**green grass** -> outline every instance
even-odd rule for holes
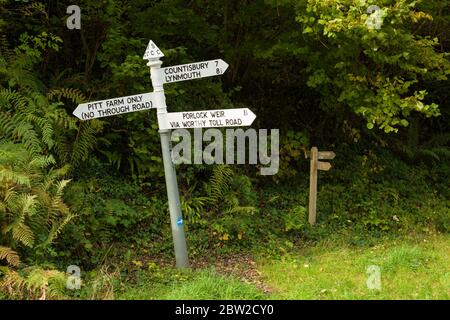
[[[160,267],[153,263],[137,271],[134,276],[125,278],[106,276],[94,278],[100,284],[93,295],[92,285],[87,285],[84,293],[77,298],[86,299],[93,298],[150,300],[155,299],[221,299],[225,300],[238,299],[450,299],[450,235],[435,235],[419,239],[385,239],[372,246],[352,246],[343,238],[338,237],[282,256],[257,259],[256,269],[260,272],[261,280],[272,292],[268,295],[252,285],[230,276],[225,276],[210,268],[194,271]],[[369,290],[366,283],[368,277],[367,268],[372,265],[379,266],[381,273],[381,290]],[[244,270],[250,266],[242,265]]]
[[[156,283],[154,281],[142,279],[140,285],[127,288],[116,296],[117,299],[133,299],[137,300],[148,299],[176,300],[191,299],[199,300],[210,299],[226,300],[239,299],[263,299],[264,295],[257,289],[251,285],[239,281],[230,277],[218,275],[213,269],[206,269],[191,274],[186,277],[181,276],[178,280],[173,280],[166,284]]]
[[[420,242],[408,240],[385,242],[375,246],[363,249],[340,245],[322,244],[285,257],[279,260],[265,262],[261,261],[261,270],[265,281],[274,291],[270,298],[277,299],[450,299],[450,235],[429,237]],[[372,265],[379,266],[381,273],[381,290],[371,290],[367,288],[366,282],[368,277],[367,268]]]

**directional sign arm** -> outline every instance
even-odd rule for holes
[[[330,159],[334,159],[336,155],[333,151],[319,151],[318,154],[318,159],[322,160],[327,159],[332,160]]]
[[[163,79],[163,83],[169,83],[190,80],[201,78],[214,76],[221,75],[226,71],[229,65],[221,59],[215,59],[217,60],[212,60],[180,65],[173,66],[162,68],[160,72]]]
[[[80,104],[77,107],[73,112],[76,117],[82,120],[88,120],[103,117],[150,109],[154,107],[154,93],[144,93],[135,95],[108,99]]]
[[[168,129],[195,128],[223,127],[240,126],[248,126],[252,124],[256,116],[249,108],[238,108],[234,109],[210,110],[199,111],[182,112],[159,114],[158,117],[159,126],[161,130]]]
[[[335,158],[336,154],[332,151],[318,151],[318,159],[321,160],[331,160]],[[310,151],[306,151],[305,154],[305,158],[311,157],[311,153]]]
[[[332,165],[328,162],[318,161],[317,164],[317,169],[320,170],[326,171],[330,170],[331,166]]]

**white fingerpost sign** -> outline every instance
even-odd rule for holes
[[[223,74],[228,68],[228,64],[220,59],[206,61],[169,67],[161,68],[162,62],[160,58],[164,56],[162,52],[151,39],[143,56],[148,62],[154,92],[102,100],[80,104],[72,113],[81,120],[88,120],[103,117],[156,108],[160,131],[161,143],[169,207],[176,262],[177,267],[184,268],[189,267],[187,248],[184,230],[184,222],[181,211],[181,207],[175,169],[171,156],[170,143],[170,130],[178,128],[192,128],[238,126],[250,126],[256,117],[254,113],[247,108],[168,113],[165,98],[163,84],[219,75]]]
[[[150,109],[154,107],[154,93],[144,93],[135,95],[114,98],[91,102],[80,104],[77,107],[73,112],[73,115],[82,120],[88,120],[103,117]]]
[[[191,80],[201,78],[214,76],[221,75],[226,71],[229,65],[221,59],[215,59],[217,60],[212,60],[193,63],[181,65],[166,67],[161,69],[161,76],[163,80],[163,83],[169,83],[181,81]]]
[[[256,116],[249,108],[238,108],[236,109],[206,110],[202,111],[177,112],[173,113],[168,113],[159,115],[158,120],[160,129],[170,129],[193,128],[227,127],[238,126],[250,126],[256,117]]]

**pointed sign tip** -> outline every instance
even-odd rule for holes
[[[143,57],[143,59],[149,60],[154,59],[158,59],[162,57],[164,57],[164,55],[162,52],[151,39],[149,42]]]
[[[253,122],[256,118],[256,114],[249,109],[248,109],[251,119],[251,123],[253,123]]]
[[[225,61],[221,59],[221,60],[224,65],[223,69],[224,67],[224,71],[228,69],[229,65],[229,64],[225,62]]]
[[[81,105],[78,105],[76,109],[73,110],[72,114],[79,119],[81,119],[81,112],[79,106]]]

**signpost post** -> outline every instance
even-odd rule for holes
[[[176,265],[178,268],[185,268],[189,267],[187,248],[184,229],[184,224],[181,209],[178,186],[176,178],[176,173],[174,165],[171,159],[170,148],[170,130],[160,128],[159,133],[160,133],[162,153],[169,206],[172,233],[173,237]],[[154,43],[150,40],[146,51],[143,58],[148,60],[147,64],[150,68],[151,79],[155,96],[155,107],[157,111],[158,118],[167,113],[162,77],[161,76],[161,69],[162,61],[159,59],[164,55]]]
[[[180,206],[179,192],[176,177],[175,168],[171,158],[170,141],[170,132],[171,126],[167,125],[170,118],[178,122],[179,117],[183,118],[183,114],[189,114],[189,112],[178,115],[178,113],[171,114],[167,113],[163,84],[206,77],[223,74],[228,67],[224,61],[220,59],[182,65],[163,68],[161,68],[162,62],[160,58],[164,56],[161,50],[150,40],[143,58],[148,60],[147,64],[150,68],[151,79],[154,90],[155,98],[155,107],[157,111],[158,120],[166,182],[172,231],[174,244],[176,263],[177,267],[184,268],[189,266],[183,219]]]
[[[309,155],[311,159],[310,162],[310,181],[309,204],[309,215],[308,219],[310,224],[313,225],[316,223],[316,211],[317,189],[317,170],[327,171],[331,168],[331,164],[329,162],[317,161],[320,159],[334,159],[335,155],[334,151],[321,151],[319,152],[317,147],[312,147]]]

